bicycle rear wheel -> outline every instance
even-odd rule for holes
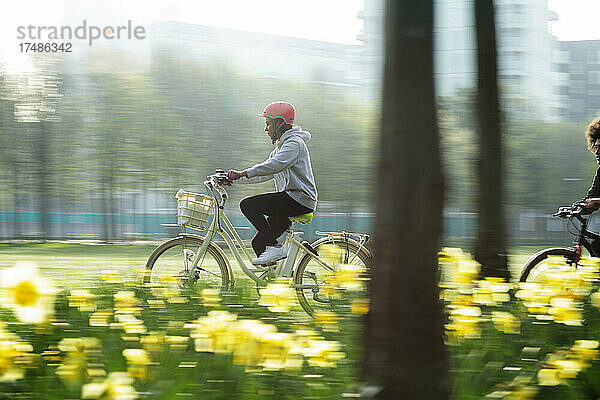
[[[311,253],[307,253],[302,257],[296,269],[294,280],[299,303],[308,315],[313,316],[315,312],[328,310],[339,311],[349,311],[352,300],[368,300],[366,279],[358,281],[360,286],[354,290],[333,293],[328,287],[335,273],[326,268],[314,259]],[[365,279],[373,265],[373,260],[369,251],[354,240],[341,237],[328,237],[317,241],[311,245],[321,258],[325,253],[337,250],[340,260],[333,263],[333,267],[339,267],[339,264],[347,264],[362,270],[359,277]]]
[[[534,282],[540,278],[543,274],[551,268],[549,257],[562,257],[565,265],[569,265],[573,264],[576,257],[576,253],[575,250],[568,248],[550,248],[540,251],[531,256],[524,266],[521,271],[520,282]]]
[[[179,237],[168,240],[155,249],[147,261],[146,268],[148,272],[145,279],[146,282],[175,282],[182,283],[188,280],[189,272],[196,253],[205,240],[201,236],[184,235]],[[222,252],[214,245],[210,243],[204,256],[198,262],[194,276],[190,277],[192,282],[202,283],[211,286],[219,286],[226,288],[230,286],[232,281],[230,276],[231,270]]]

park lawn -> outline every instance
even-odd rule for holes
[[[113,270],[126,275],[134,273],[136,269],[144,268],[146,260],[156,245],[117,245],[111,244],[107,245],[91,244],[61,244],[49,243],[47,244],[0,244],[0,268],[10,267],[19,262],[32,263],[38,267],[42,275],[50,279],[57,285],[63,287],[78,287],[83,286],[99,279],[101,270]]]
[[[114,300],[118,293],[135,293],[136,298],[152,300],[140,303],[141,314],[135,317],[144,322],[149,332],[173,335],[187,338],[191,332],[184,325],[217,310],[229,312],[233,309],[239,320],[251,319],[273,324],[282,332],[291,332],[295,329],[318,329],[325,339],[340,342],[345,355],[334,368],[304,369],[295,375],[276,373],[247,374],[243,367],[232,365],[230,355],[214,355],[196,351],[190,346],[167,352],[168,358],[156,358],[149,372],[155,377],[170,377],[160,380],[136,381],[136,389],[145,393],[157,392],[156,399],[168,390],[216,390],[215,398],[229,398],[228,393],[238,390],[244,391],[237,398],[259,398],[255,394],[264,387],[271,391],[278,390],[276,398],[339,398],[346,393],[356,396],[361,347],[360,336],[362,322],[347,315],[339,320],[340,328],[331,330],[330,320],[312,321],[295,302],[290,311],[273,314],[260,302],[253,284],[247,279],[232,292],[220,293],[221,299],[217,304],[205,300],[201,288],[183,288],[182,291],[156,290],[130,283],[100,282],[100,271],[107,269],[133,275],[137,268],[142,268],[156,244],[125,245],[119,244],[102,245],[51,243],[47,244],[0,245],[0,270],[12,266],[18,262],[29,262],[39,266],[43,275],[65,289],[88,287],[96,296],[99,309],[117,311],[118,305]],[[498,397],[501,389],[514,391],[515,397],[523,389],[538,391],[541,399],[558,398],[581,398],[582,390],[590,390],[590,383],[600,382],[600,372],[591,367],[576,384],[537,388],[538,369],[548,367],[544,360],[566,354],[577,340],[586,339],[590,344],[598,340],[598,313],[585,295],[582,301],[581,315],[570,313],[586,323],[567,325],[556,315],[557,321],[543,323],[515,297],[499,298],[498,304],[476,304],[473,296],[476,283],[466,293],[464,283],[454,286],[450,283],[443,298],[450,316],[447,322],[454,387],[454,399],[478,399],[488,394]],[[124,371],[127,366],[121,350],[131,347],[131,334],[123,336],[117,325],[88,326],[89,312],[77,310],[64,293],[58,296],[56,311],[59,323],[66,320],[84,335],[101,338],[108,372]],[[52,369],[32,369],[27,378],[38,398],[77,398],[63,396],[63,386],[35,386],[40,377],[46,380],[57,379]],[[31,342],[39,354],[48,348],[48,335],[31,329],[25,324],[12,324],[21,338]],[[524,246],[509,248],[511,270],[514,276],[528,256],[547,246]],[[472,270],[459,268],[460,262],[445,263],[445,273],[470,275]],[[500,311],[518,322],[512,328],[497,324],[495,313]],[[481,310],[472,318],[457,318],[453,313],[466,305],[467,309]],[[567,298],[569,291],[582,287],[580,282],[570,278],[565,281],[574,285],[552,295]],[[21,389],[17,386],[5,386],[0,392],[0,398],[9,398]],[[57,342],[77,331],[57,329],[53,341]],[[531,379],[518,387],[513,383],[522,369]],[[532,358],[522,358],[522,350],[535,348],[540,354]],[[183,371],[180,367],[182,362],[191,363],[196,367]],[[481,296],[490,286],[479,286],[477,293]],[[465,282],[465,276],[457,276],[451,282]],[[211,386],[213,382],[227,383],[218,388]],[[562,391],[577,395],[557,396]],[[242,278],[243,274],[238,270],[235,277]],[[575,382],[576,376],[571,376],[569,383]],[[237,388],[228,382],[239,382]],[[166,301],[171,296],[178,301]]]
[[[102,244],[49,243],[45,244],[0,244],[0,268],[13,266],[18,262],[25,262],[34,264],[39,267],[42,275],[52,280],[57,285],[63,287],[77,287],[84,286],[98,279],[102,270],[112,270],[124,275],[133,275],[138,270],[144,268],[147,259],[156,246],[156,243],[146,244]],[[516,278],[521,267],[530,255],[547,246],[520,246],[509,248],[509,262],[512,275]],[[225,249],[231,261],[235,276],[239,279],[244,277],[236,262],[227,249]]]

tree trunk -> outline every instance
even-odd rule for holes
[[[475,259],[482,265],[481,274],[485,276],[494,276],[509,279],[510,275],[508,270],[506,248],[506,238],[503,208],[503,154],[500,121],[497,80],[497,64],[494,9],[493,0],[476,0],[475,5],[476,33],[477,39],[478,69],[477,107],[479,127],[480,148],[478,166],[479,189],[478,204],[479,215],[478,222],[478,232],[474,252]]]
[[[371,310],[367,318],[365,337],[366,352],[364,366],[365,381],[371,386],[378,387],[377,399],[446,399],[450,396],[447,355],[443,339],[442,307],[439,298],[437,258],[442,230],[443,182],[439,152],[433,76],[433,5],[431,0],[387,0],[386,5],[386,47],[382,114],[378,170],[378,190],[374,248],[375,260],[371,283]]]

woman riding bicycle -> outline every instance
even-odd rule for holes
[[[580,222],[577,228],[576,238],[571,247],[552,247],[537,252],[529,258],[522,268],[520,278],[520,282],[534,281],[543,276],[546,270],[552,267],[552,263],[548,262],[549,257],[557,257],[563,260],[564,264],[577,267],[581,259],[583,249],[587,250],[591,256],[596,257],[600,256],[600,237],[597,233],[587,230],[588,220],[580,216],[592,213],[600,208],[600,117],[596,117],[588,126],[585,133],[589,150],[594,154],[599,165],[592,184],[585,197],[571,206],[565,207],[560,207],[554,215],[563,218],[575,219]]]
[[[277,238],[283,234],[291,223],[288,217],[311,213],[315,210],[317,201],[317,192],[306,142],[310,139],[311,134],[292,124],[295,118],[295,108],[290,103],[278,101],[268,104],[261,114],[265,119],[265,130],[275,145],[274,149],[266,160],[241,171],[229,170],[227,175],[230,180],[237,180],[241,183],[258,183],[274,179],[277,191],[244,198],[240,203],[240,210],[258,231],[251,242],[257,257],[251,261],[255,264],[268,264],[287,257],[287,250],[277,242]]]
[[[593,182],[585,197],[581,201],[581,203],[585,203],[582,214],[589,214],[599,209],[600,207],[600,117],[596,117],[587,127],[585,134],[587,141],[589,150],[594,154],[599,166],[594,177]],[[557,214],[563,217],[568,214],[572,207],[559,207]]]

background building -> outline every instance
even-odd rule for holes
[[[548,23],[556,19],[556,15],[547,8],[547,0],[496,0],[496,9],[499,79],[505,110],[515,118],[522,118],[556,122],[560,120],[562,103],[561,87],[566,84],[566,75],[555,69],[554,56],[559,49],[557,39],[549,33]],[[434,35],[434,47],[436,88],[438,95],[451,96],[464,91],[473,91],[476,84],[476,41],[474,25],[474,4],[472,0],[437,0],[433,3],[435,8]],[[364,20],[364,32],[359,38],[364,42],[363,51],[365,82],[374,98],[378,97],[383,69],[383,0],[365,0],[364,9],[358,16]]]
[[[180,58],[191,58],[202,64],[219,62],[229,64],[234,69],[247,74],[253,74],[280,79],[300,79],[304,81],[335,85],[344,85],[350,87],[359,87],[360,79],[360,46],[349,45],[242,31],[168,21],[154,23],[151,27],[151,47],[152,57],[169,56]]]
[[[584,41],[566,41],[560,42],[561,48],[556,61],[558,70],[567,75],[567,79],[561,88],[561,93],[565,100],[565,106],[562,110],[564,119],[571,121],[577,121],[588,120],[596,116],[600,110],[600,40],[588,40]]]

